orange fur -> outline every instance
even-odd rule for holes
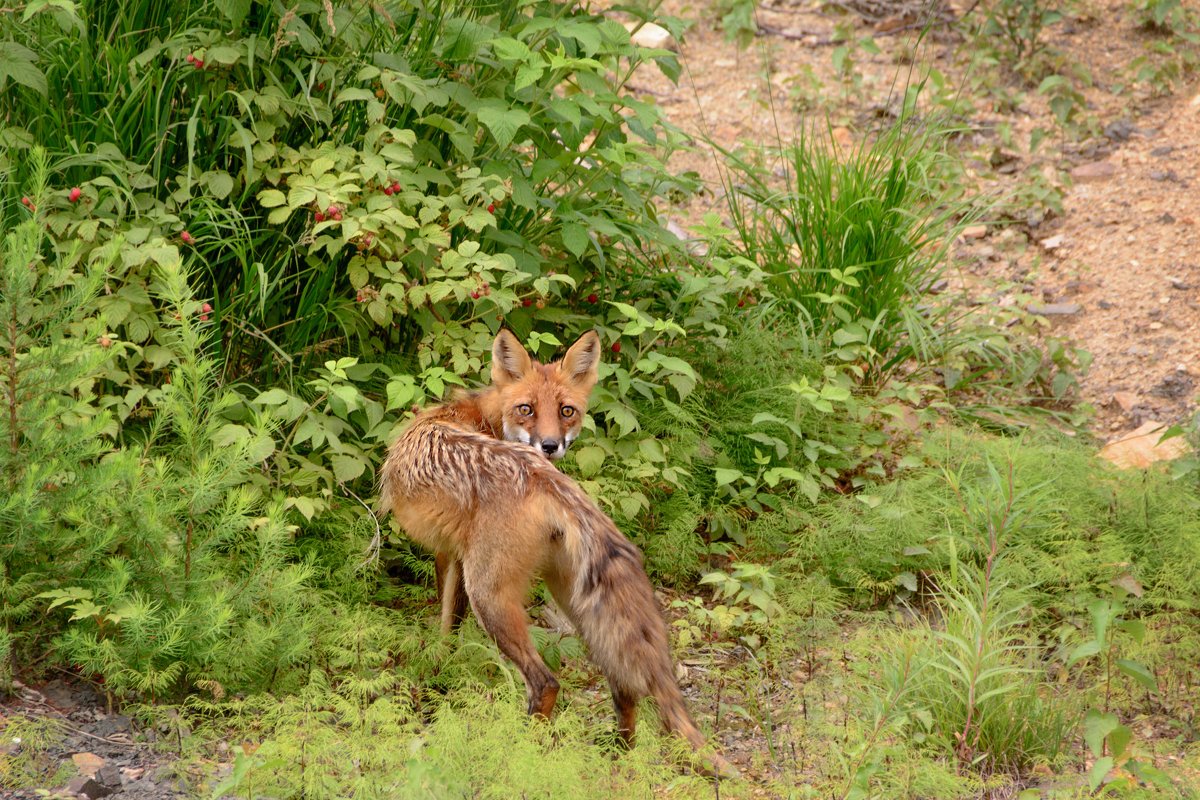
[[[706,742],[687,711],[675,679],[666,627],[638,551],[576,483],[552,466],[579,432],[599,360],[599,339],[594,332],[583,335],[559,362],[543,365],[534,362],[509,332],[501,331],[493,346],[492,387],[420,413],[391,448],[381,471],[383,502],[411,538],[437,555],[444,632],[463,617],[467,599],[479,622],[524,675],[530,714],[549,715],[560,687],[532,644],[524,604],[533,581],[540,575],[587,644],[592,659],[605,674],[612,690],[622,740],[633,742],[637,703],[643,696],[655,697],[664,724],[700,750]],[[720,755],[708,756],[718,770],[733,771]]]

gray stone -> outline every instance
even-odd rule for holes
[[[122,786],[122,780],[120,771],[116,766],[108,765],[99,769],[95,776],[96,780],[106,786],[116,788]]]
[[[1027,307],[1030,313],[1046,316],[1068,316],[1078,314],[1081,310],[1081,306],[1076,303],[1050,303],[1046,304],[1037,304]]]
[[[113,794],[114,790],[103,785],[91,778],[84,776],[77,776],[69,782],[67,788],[68,792],[77,795],[82,795],[93,800]]]

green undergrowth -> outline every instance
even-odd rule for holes
[[[717,597],[672,613],[679,657],[690,666],[685,682],[697,721],[721,748],[742,753],[743,779],[722,784],[722,796],[942,798],[1001,796],[1072,798],[1089,796],[1088,738],[1104,714],[1135,732],[1123,763],[1169,765],[1155,784],[1116,766],[1106,778],[1106,797],[1184,797],[1195,762],[1193,705],[1200,630],[1194,616],[1198,492],[1159,471],[1117,472],[1098,460],[1089,446],[1049,432],[1009,439],[947,425],[924,433],[893,480],[848,496],[824,495],[815,505],[795,497],[747,524],[747,554],[768,540],[777,546],[790,519],[791,548],[767,562],[775,608],[761,623],[719,628]],[[712,784],[688,771],[680,743],[657,733],[653,708],[645,708],[636,749],[620,756],[612,749],[612,713],[606,689],[574,638],[535,627],[535,641],[564,684],[554,719],[535,723],[524,716],[521,677],[471,621],[449,640],[437,636],[431,606],[409,604],[398,610],[362,608],[334,612],[308,664],[306,685],[294,693],[191,697],[182,712],[193,732],[183,751],[201,765],[214,757],[227,771],[198,771],[197,790],[241,796],[484,797],[712,796]],[[1110,633],[1095,631],[1097,601],[1122,610]],[[144,712],[158,718],[170,711],[159,705]]]

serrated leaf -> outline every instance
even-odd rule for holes
[[[251,0],[217,0],[216,5],[219,10],[229,21],[234,29],[238,28],[249,12],[251,4]]]
[[[260,192],[257,196],[259,203],[265,208],[275,208],[283,205],[287,202],[287,198],[282,191],[275,189],[267,189]]]
[[[285,402],[288,398],[287,392],[281,388],[274,388],[269,390],[262,392],[252,401],[257,404],[279,405]]]
[[[587,446],[576,451],[575,458],[577,464],[582,475],[589,477],[598,473],[602,465],[606,455],[603,449],[597,446]]]
[[[212,438],[213,444],[220,448],[227,447],[250,436],[250,432],[243,426],[230,423],[223,426],[216,431]]]
[[[520,128],[530,122],[530,116],[525,110],[511,107],[503,101],[493,98],[481,102],[476,114],[480,122],[486,127],[502,148],[507,148],[513,141]]]
[[[576,223],[564,223],[561,228],[560,234],[564,247],[570,252],[577,257],[581,257],[587,249],[588,243],[587,231],[583,226]]]
[[[221,171],[214,171],[205,174],[204,179],[210,194],[217,199],[224,199],[229,196],[233,189],[234,185],[234,180],[227,172]]]
[[[715,468],[714,473],[717,486],[730,484],[742,477],[742,473],[736,469]]]
[[[36,66],[37,56],[35,52],[13,41],[0,41],[0,78],[8,77],[14,81],[35,91],[44,97],[49,93],[45,74]]]
[[[362,475],[366,468],[366,464],[358,457],[342,454],[332,456],[331,463],[336,480],[341,483],[352,481]]]

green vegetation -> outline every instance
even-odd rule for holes
[[[1074,395],[1089,356],[1070,342],[1038,338],[1022,314],[982,319],[939,293],[962,228],[993,205],[963,193],[961,102],[940,74],[906,89],[899,113],[850,149],[810,127],[798,140],[721,153],[726,205],[679,240],[659,217],[700,187],[665,164],[685,138],[628,88],[635,70],[681,73],[674,53],[634,46],[627,30],[655,14],[538,0],[299,3],[30,2],[0,16],[0,693],[60,672],[94,685],[153,732],[197,795],[217,797],[712,797],[713,781],[690,771],[684,746],[644,725],[633,751],[617,754],[606,700],[576,638],[536,611],[535,642],[566,688],[550,722],[523,715],[520,676],[473,622],[446,640],[435,633],[431,561],[372,509],[383,450],[413,412],[481,379],[496,330],[506,325],[545,360],[584,330],[597,329],[607,349],[586,432],[564,465],[645,551],[647,571],[664,590],[685,686],[702,728],[745,772],[718,787],[724,797],[1185,797],[1194,772],[1200,483],[1193,458],[1175,472],[1118,473],[1101,466],[1088,442],[1062,434],[1085,418]],[[1074,84],[1047,74],[1050,5],[985,2],[978,31],[1023,81],[1038,79],[1064,131],[1078,124]],[[57,788],[66,781],[53,752],[66,734],[56,723],[16,713],[1,723],[0,787]],[[1188,9],[1162,1],[1132,8],[1153,36],[1187,38]],[[751,38],[754,5],[721,4],[730,34]],[[846,45],[835,56],[839,83],[863,91]],[[1053,186],[1024,185],[1047,206],[1062,200]]]

